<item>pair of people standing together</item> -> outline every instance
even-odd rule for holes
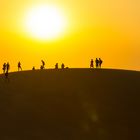
[[[7,63],[4,63],[3,66],[2,70],[3,68],[3,73],[4,73],[6,78],[8,78],[8,74],[10,67],[10,65],[8,61]]]
[[[99,58],[96,58],[95,61],[96,68],[101,68],[103,61],[102,62],[101,58],[97,59]],[[94,61],[95,60],[91,59],[90,66],[90,68],[94,68]]]

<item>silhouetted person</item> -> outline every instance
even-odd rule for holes
[[[7,72],[6,71],[6,66],[7,66],[5,62],[3,65],[2,71],[3,69],[3,73]]]
[[[58,63],[55,64],[55,69],[58,69]]]
[[[33,66],[32,70],[35,70],[35,67]]]
[[[101,58],[99,58],[99,67],[101,68],[103,61],[102,62]]]
[[[7,61],[6,68],[5,77],[9,82],[9,76],[8,78],[10,67],[9,61],[8,63]]]
[[[94,68],[94,63],[93,59],[91,59],[90,66],[90,68]]]
[[[62,63],[61,68],[64,69],[65,67],[64,63]]]
[[[6,73],[8,73],[10,69],[10,65],[8,61],[6,65]]]
[[[18,63],[18,71],[21,70],[22,71],[21,63],[19,61]]]
[[[96,57],[95,64],[96,62],[96,68],[100,67],[99,66],[99,61]]]
[[[40,68],[41,70],[44,69],[43,65],[41,65]]]
[[[41,59],[42,64],[41,69],[44,69],[45,67],[45,62],[42,60]]]

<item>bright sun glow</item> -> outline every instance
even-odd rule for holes
[[[26,26],[29,33],[30,34],[35,37],[39,39],[45,39],[49,40],[60,37],[63,32],[64,32],[66,25],[66,20],[65,20],[63,15],[57,7],[51,6],[47,6],[47,5],[45,6],[39,6],[32,8],[29,12],[27,16],[26,22]]]

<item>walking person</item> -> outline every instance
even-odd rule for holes
[[[8,61],[6,65],[6,66],[5,79],[9,81],[9,75],[10,65]]]
[[[18,62],[18,71],[21,71],[19,70],[23,71],[22,70],[21,64],[22,63]]]

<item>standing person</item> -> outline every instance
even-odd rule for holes
[[[6,67],[5,78],[9,81],[8,75],[9,75],[10,66],[9,62],[7,62]]]
[[[5,62],[3,65],[2,71],[3,69],[3,73],[7,72],[6,71],[6,66],[7,66]]]
[[[8,73],[10,69],[10,65],[9,62],[7,62],[6,67],[6,72]]]
[[[100,67],[99,66],[99,61],[96,57],[95,64],[96,62],[96,68]]]
[[[42,69],[46,68],[45,67],[45,62],[42,60],[41,59],[42,65]]]
[[[65,67],[64,63],[62,63],[61,68],[64,69]]]
[[[101,68],[103,61],[102,62],[101,58],[99,58],[99,67]]]
[[[93,59],[91,59],[90,66],[90,68],[94,68],[94,63]]]
[[[55,64],[55,69],[58,69],[58,63]]]
[[[18,63],[18,71],[21,70],[22,72],[22,69],[20,61]]]

